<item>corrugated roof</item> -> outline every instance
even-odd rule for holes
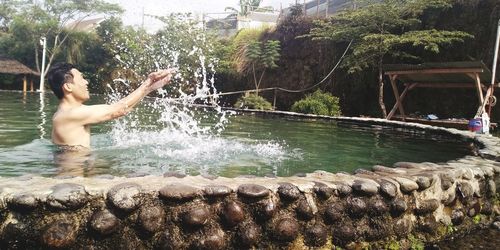
[[[81,20],[75,21],[67,24],[66,27],[78,31],[89,31],[95,29],[103,20],[104,22],[104,18],[93,18],[95,19]]]
[[[435,84],[458,83],[466,83],[475,84],[475,80],[466,74],[469,73],[478,73],[483,84],[487,84],[491,83],[492,74],[483,62],[479,61],[465,61],[461,62],[452,62],[432,63],[416,64],[418,65],[410,64],[389,64],[383,65],[384,74],[398,75],[398,80],[399,80],[405,83],[431,83]]]
[[[9,74],[28,74],[39,75],[39,73],[34,71],[28,67],[16,60],[6,57],[0,55],[0,73]]]

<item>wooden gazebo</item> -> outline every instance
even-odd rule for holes
[[[451,122],[439,121],[427,121],[423,119],[416,119],[407,117],[404,110],[403,103],[405,97],[409,91],[415,88],[475,88],[479,103],[479,109],[484,108],[485,98],[485,94],[490,86],[492,75],[488,68],[482,62],[474,61],[468,62],[455,62],[433,63],[427,63],[415,65],[405,64],[391,64],[383,65],[383,70],[390,80],[395,97],[396,103],[385,119],[393,119],[396,112],[398,109],[402,120],[406,120],[426,123],[438,123],[442,126],[461,128],[466,128],[467,123],[455,121]],[[404,88],[400,95],[397,85],[399,83],[403,84]]]
[[[41,75],[39,73],[34,71],[28,67],[16,60],[6,57],[0,55],[0,74],[4,74],[23,75],[23,92],[27,91],[28,76],[37,76]],[[30,77],[29,82],[30,80],[30,90],[34,92],[34,88],[33,77]]]

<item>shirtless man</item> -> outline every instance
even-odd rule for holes
[[[162,70],[151,73],[145,81],[133,92],[119,101],[113,104],[91,105],[82,104],[89,99],[88,82],[82,75],[73,65],[66,63],[58,63],[53,66],[48,74],[48,79],[51,89],[60,101],[56,112],[53,116],[52,140],[56,145],[90,149],[90,125],[107,121],[118,118],[127,114],[147,95],[151,92],[164,86],[169,83],[174,72],[173,69]]]

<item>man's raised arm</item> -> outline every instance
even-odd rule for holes
[[[132,111],[135,106],[147,95],[151,92],[164,86],[170,82],[172,75],[176,71],[173,69],[169,69],[165,70],[161,70],[150,74],[146,80],[134,91],[116,103],[110,104],[82,106],[75,110],[69,117],[80,122],[85,125],[98,123],[118,118],[127,114]]]

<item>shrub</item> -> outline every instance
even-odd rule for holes
[[[294,103],[291,108],[292,112],[297,112],[311,114],[333,116],[341,116],[341,111],[339,105],[339,98],[334,96],[329,93],[325,93],[320,90],[316,90],[313,94],[308,95],[304,98]]]
[[[268,110],[272,110],[273,108],[272,104],[266,100],[262,97],[255,94],[248,94],[250,95],[245,95],[239,98],[237,101],[234,106],[237,108],[250,109]]]

